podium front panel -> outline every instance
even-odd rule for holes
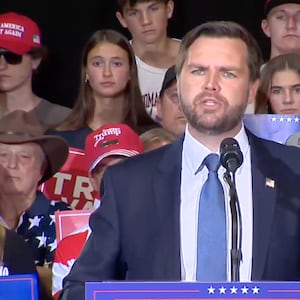
[[[214,299],[237,299],[241,300],[246,299],[278,299],[300,300],[300,282],[251,282],[243,283],[239,282],[211,283],[187,282],[88,282],[86,285],[86,300],[149,300],[153,299],[158,300],[174,300],[191,299],[195,300]]]
[[[26,275],[18,275],[0,276],[0,299],[19,300],[39,300],[38,292],[38,288],[37,277],[35,274],[30,274]]]

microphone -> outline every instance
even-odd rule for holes
[[[233,138],[226,138],[221,142],[220,147],[220,162],[223,167],[229,172],[233,173],[242,165],[243,161],[243,155],[240,149],[240,147],[237,141]]]
[[[240,280],[240,263],[242,260],[241,241],[242,243],[242,230],[241,213],[236,187],[235,178],[235,174],[236,170],[240,167],[243,162],[243,155],[240,149],[238,142],[233,138],[225,138],[220,145],[220,163],[226,170],[224,178],[229,186],[230,205],[231,217],[231,248],[230,252],[231,262],[231,280],[235,282]]]

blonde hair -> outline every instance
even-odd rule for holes
[[[146,152],[167,144],[171,143],[176,140],[176,137],[171,133],[165,129],[161,127],[157,128],[153,128],[144,132],[144,133],[140,135],[140,137],[142,141],[144,149],[144,152]]]

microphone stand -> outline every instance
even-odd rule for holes
[[[241,213],[237,193],[236,189],[235,176],[235,172],[230,172],[226,171],[224,174],[224,178],[229,186],[230,206],[232,221],[231,232],[232,234],[230,255],[231,259],[231,281],[236,282],[240,281],[240,263],[242,259],[241,243],[242,237],[242,232]]]

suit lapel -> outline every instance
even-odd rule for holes
[[[253,252],[252,273],[251,280],[261,280],[267,259],[268,246],[270,242],[272,221],[277,194],[276,189],[276,183],[273,178],[267,175],[272,173],[269,170],[272,163],[270,153],[264,149],[262,142],[257,143],[257,138],[253,137],[250,137],[251,153],[252,176],[254,179],[252,184],[253,194],[252,192],[253,202]],[[267,154],[269,154],[267,158]]]
[[[181,275],[180,244],[180,196],[181,174],[182,146],[183,138],[181,138],[173,144],[166,150],[164,155],[159,164],[157,173],[154,179],[154,183],[155,205],[160,219],[164,220],[164,228],[161,229],[162,243],[160,246],[162,264],[165,277],[174,280],[180,280]]]

